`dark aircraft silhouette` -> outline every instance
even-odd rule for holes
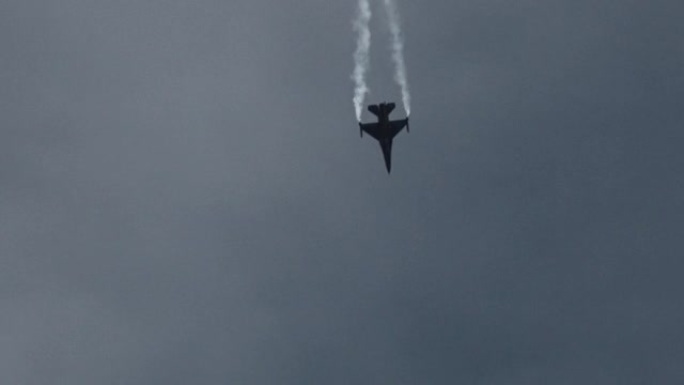
[[[409,125],[408,118],[401,120],[389,121],[389,115],[395,107],[395,103],[382,103],[378,105],[369,105],[368,110],[378,118],[378,123],[368,123],[366,124],[359,122],[360,132],[362,138],[364,131],[377,140],[381,147],[388,173],[390,173],[391,167],[391,152],[393,139],[405,126],[408,133]]]

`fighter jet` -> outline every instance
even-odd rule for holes
[[[395,103],[382,103],[378,105],[369,105],[368,110],[378,118],[378,123],[368,123],[366,124],[359,122],[360,132],[362,138],[364,131],[374,138],[378,141],[382,150],[387,171],[390,173],[391,167],[391,152],[393,139],[405,126],[408,133],[409,131],[409,119],[390,121],[389,115],[395,107]]]

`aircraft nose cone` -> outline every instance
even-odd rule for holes
[[[391,149],[392,145],[391,141],[388,141],[383,143],[382,142],[381,146],[386,167],[388,174],[390,173],[391,169]]]
[[[388,175],[391,171],[391,160],[388,155],[388,157],[385,157],[385,161],[386,169],[388,173]]]

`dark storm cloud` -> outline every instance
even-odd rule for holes
[[[357,138],[352,102],[353,2],[202,1],[99,2],[71,0],[57,3],[9,1],[0,6],[2,131],[0,141],[0,297],[2,301],[0,371],[3,383],[239,384],[460,383],[502,384],[591,383],[681,383],[684,339],[680,284],[682,233],[682,101],[684,94],[682,6],[675,2],[552,1],[548,2],[401,2],[413,103],[412,132],[395,141],[393,175],[386,176],[377,144]],[[374,19],[369,102],[397,99],[381,16]]]

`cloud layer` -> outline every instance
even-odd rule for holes
[[[354,383],[605,384],[680,384],[683,379],[682,289],[682,128],[683,72],[681,5],[670,2],[553,1],[549,2],[401,2],[414,105],[411,134],[395,139],[393,175],[384,173],[380,151],[369,138],[360,139],[349,106],[349,57],[355,46],[348,27],[356,2],[199,1],[98,2],[79,0],[55,2],[6,1],[0,8],[1,92],[0,165],[0,382],[10,384],[347,384]],[[391,76],[392,64],[378,59],[373,98],[391,100],[400,96]]]

